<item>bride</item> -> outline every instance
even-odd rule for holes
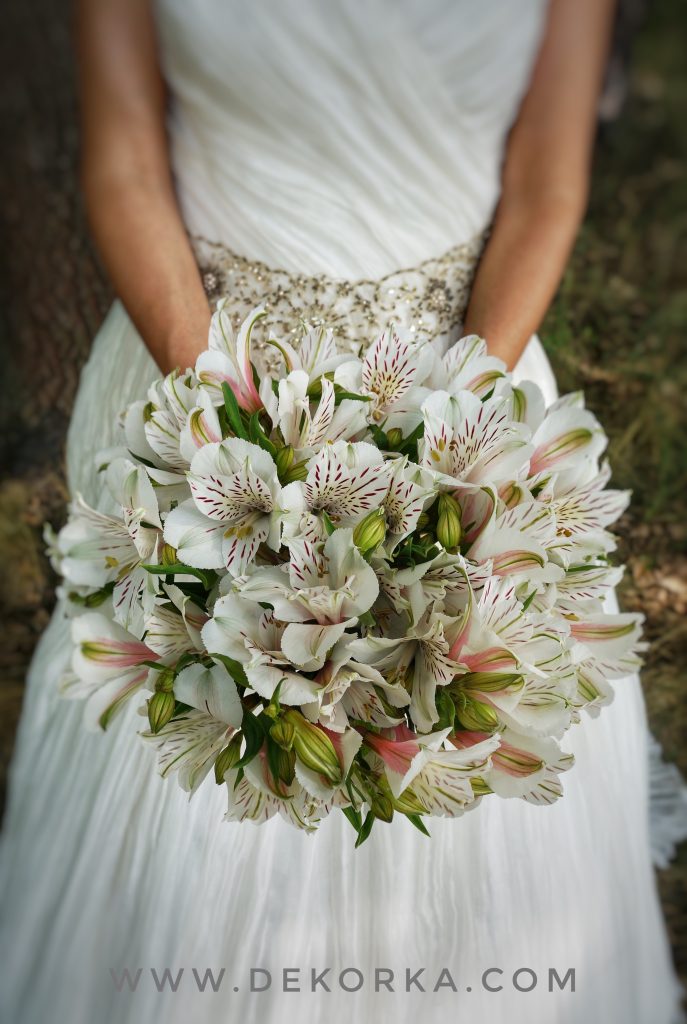
[[[163,370],[191,365],[206,342],[212,303],[225,294],[236,321],[264,299],[278,331],[320,314],[336,323],[341,342],[352,346],[389,318],[448,344],[466,332],[478,332],[519,377],[536,380],[551,402],[557,386],[536,332],[558,283],[584,209],[596,109],[613,15],[611,0],[84,0],[79,5],[84,187],[96,240],[118,294],[83,374],[68,438],[68,483],[93,505],[106,508],[93,458],[115,440],[115,416]],[[33,660],[13,768],[3,856],[2,1011],[7,1024],[153,1024],[157,1022],[390,1021],[469,1019],[486,1022],[669,1024],[678,1018],[678,993],[652,873],[647,815],[647,727],[638,676],[618,681],[613,704],[567,737],[577,762],[558,804],[544,809],[518,801],[490,800],[462,820],[434,820],[431,842],[401,821],[379,829],[354,853],[349,823],[333,814],[311,838],[276,817],[263,826],[223,822],[224,792],[208,782],[189,803],[179,787],[154,775],[151,751],[132,735],[139,726],[132,706],[105,736],[84,732],[79,705],[59,699],[56,686],[70,654],[68,624],[59,605]]]

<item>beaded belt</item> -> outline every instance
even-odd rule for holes
[[[486,238],[486,232],[465,243],[455,246],[439,257],[426,260],[414,268],[396,271],[376,280],[348,280],[319,275],[312,276],[274,269],[256,260],[250,260],[220,245],[195,236],[192,241],[206,293],[210,299],[228,297],[227,310],[237,328],[255,305],[262,304],[267,311],[267,324],[278,336],[299,335],[303,321],[312,326],[324,323],[333,329],[340,350],[357,351],[360,345],[391,321],[427,339],[447,335],[451,341],[457,337],[467,306],[472,281]]]

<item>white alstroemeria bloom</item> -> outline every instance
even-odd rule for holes
[[[109,618],[99,612],[87,612],[72,620],[71,629],[73,648],[71,670],[63,679],[60,685],[62,695],[71,699],[86,699],[84,718],[88,728],[105,728],[130,697],[147,683],[154,670],[142,663],[158,660],[158,655],[149,647]]]
[[[118,459],[111,463],[107,471],[108,488],[122,509],[118,518],[92,509],[78,494],[71,506],[69,519],[56,538],[56,551],[63,577],[76,585],[99,589],[113,582],[112,604],[116,620],[127,629],[140,635],[143,621],[142,597],[145,593],[147,607],[153,602],[157,584],[142,566],[154,560],[161,537],[161,524],[154,490],[143,467],[136,465],[127,459]]]
[[[197,404],[189,411],[179,437],[179,450],[185,466],[189,466],[196,452],[207,444],[221,441],[223,436],[217,410],[209,393],[204,388],[198,388],[196,398]]]
[[[345,636],[338,642],[330,653],[327,661],[316,677],[318,687],[316,700],[302,705],[301,710],[305,717],[336,732],[342,732],[349,727],[349,718],[361,720],[380,728],[389,728],[402,721],[402,716],[389,715],[381,698],[390,706],[398,709],[406,707],[410,700],[409,694],[401,684],[387,680],[376,668],[351,659],[349,654],[350,638]]]
[[[135,456],[143,458],[155,468],[183,473],[189,464],[180,453],[179,445],[180,433],[186,423],[188,415],[197,403],[198,383],[192,370],[182,372],[175,370],[149,387],[147,400],[131,403],[124,416],[123,423],[128,448]]]
[[[189,653],[204,652],[201,636],[201,631],[208,618],[207,614],[200,609],[176,586],[163,584],[152,609],[145,617],[145,642],[165,663],[172,664],[183,655]]]
[[[174,683],[174,693],[178,700],[198,710],[203,711],[220,721],[237,729],[242,725],[243,709],[236,684],[224,665],[215,663],[209,666],[198,663],[193,663],[182,670],[176,677]]]
[[[415,423],[420,423],[419,409],[428,391],[420,388],[431,371],[434,360],[434,353],[430,346],[417,340],[413,334],[402,337],[396,329],[390,327],[383,332],[366,352],[360,368],[360,387],[352,388],[371,398],[367,412],[370,421],[377,424],[388,421],[390,425],[402,425],[397,420],[400,415],[413,413]]]
[[[279,350],[283,356],[288,373],[295,371],[302,371],[313,381],[336,370],[340,364],[350,362],[350,354],[341,354],[337,351],[333,330],[318,326],[305,331],[299,342],[298,349],[294,349],[291,344],[270,334],[268,343]]]
[[[217,756],[237,731],[234,727],[203,711],[191,710],[173,719],[155,734],[147,730],[139,734],[147,742],[154,746],[158,754],[158,770],[163,779],[176,772],[180,787],[192,796],[197,790],[213,766]]]
[[[584,407],[582,393],[577,393],[563,397],[549,406],[542,422],[533,433],[529,473],[530,479],[554,472],[558,473],[578,466],[581,461],[596,460],[606,447],[607,438],[596,417]]]
[[[570,769],[574,761],[573,755],[562,752],[555,740],[545,737],[524,736],[507,728],[499,735],[498,746],[492,752],[489,765],[480,775],[494,793],[503,798],[520,798],[534,804],[551,804],[562,795],[562,787],[558,775]],[[449,737],[451,743],[466,752],[485,739],[484,734],[459,732]]]
[[[325,511],[335,523],[347,526],[353,525],[381,503],[389,490],[390,465],[384,461],[382,453],[374,445],[364,442],[352,443],[337,441],[330,445],[325,445],[311,461],[303,491],[307,507],[310,511]]]
[[[551,505],[535,500],[521,503],[491,516],[468,550],[468,557],[476,562],[490,561],[493,575],[516,578],[523,577],[532,582],[552,582],[562,577],[563,571],[559,566],[550,564],[549,559],[550,551],[556,543],[557,533],[556,517]]]
[[[588,612],[593,613],[603,611],[601,604],[611,590],[618,586],[624,574],[624,568],[611,566],[606,563],[585,562],[568,566],[564,577],[553,585],[552,594],[557,610],[563,614],[573,614],[584,618]]]
[[[337,405],[334,383],[326,377],[321,378],[319,384],[321,392],[319,402],[314,403],[308,393],[312,382],[304,371],[294,371],[278,382],[278,395],[275,409],[273,404],[267,406],[273,421],[279,428],[285,443],[293,447],[298,458],[309,455],[326,441],[331,442],[354,437],[366,428],[366,419],[363,407],[365,403],[349,399],[345,399]]]
[[[264,406],[254,380],[251,348],[253,332],[256,324],[267,315],[262,307],[256,307],[243,322],[235,338],[230,316],[226,309],[228,299],[221,299],[211,320],[208,350],[201,353],[196,362],[195,370],[199,383],[208,390],[215,404],[223,404],[222,384],[227,383],[233,392],[240,407],[251,414]],[[258,366],[258,376],[262,377],[262,367]]]
[[[407,536],[416,529],[420,515],[434,497],[434,490],[428,479],[428,474],[419,467],[410,463],[406,457],[388,461],[389,471],[388,488],[382,500],[388,534],[385,546],[387,553],[391,554],[396,546]]]
[[[423,733],[428,733],[439,718],[435,703],[437,687],[449,684],[460,670],[460,666],[449,655],[451,645],[446,636],[446,627],[454,623],[439,612],[429,612],[420,622],[409,628],[400,637],[382,637],[369,634],[365,637],[353,640],[350,645],[351,656],[357,661],[371,665],[383,673],[389,681],[405,683],[411,694],[410,714],[418,730]]]
[[[205,647],[211,656],[229,657],[243,665],[250,684],[257,693],[269,700],[280,685],[280,701],[284,704],[296,706],[314,701],[318,693],[319,683],[295,670],[282,648],[282,639],[287,627],[284,622],[278,622],[272,612],[256,608],[255,604],[245,600],[238,593],[229,593],[216,602],[212,617],[203,628],[202,637]],[[335,629],[330,646],[334,644],[342,631]]]
[[[444,390],[452,394],[465,390],[472,392],[482,399],[491,392],[497,383],[506,377],[506,364],[499,358],[488,355],[486,341],[477,335],[469,335],[460,339],[441,357],[437,357],[427,384],[433,390]]]
[[[272,776],[264,748],[245,766],[240,781],[236,769],[231,770],[225,775],[228,797],[228,808],[225,818],[232,821],[252,821],[258,824],[264,822],[279,813],[287,822],[304,831],[313,831],[321,813],[322,803],[305,790],[297,779],[289,785]]]
[[[374,751],[384,769],[393,795],[398,799],[405,793],[414,797],[425,807],[426,812],[435,816],[457,816],[475,799],[470,782],[471,777],[480,776],[488,769],[492,752],[498,747],[498,737],[486,738],[466,750],[444,747],[450,730],[445,729],[424,736],[415,734],[404,725],[400,725],[381,734],[367,733],[363,741]]]
[[[636,671],[641,664],[640,653],[646,649],[646,644],[641,641],[641,629],[644,618],[641,613],[614,613],[598,612],[580,619],[574,618],[569,622],[571,636],[575,642],[574,653],[578,669],[594,679],[619,679]]]
[[[548,546],[560,559],[567,566],[572,559],[581,560],[592,555],[605,554],[615,549],[616,543],[615,538],[606,528],[616,521],[629,504],[631,492],[609,489],[605,489],[612,473],[606,460],[599,473],[584,482],[570,480],[571,473],[566,474],[565,489],[554,484],[555,496],[550,504],[556,519],[556,539]]]
[[[199,568],[225,568],[234,576],[240,575],[255,556],[262,542],[278,551],[280,541],[281,491],[274,462],[269,454],[257,446],[238,438],[228,438],[221,442],[208,444],[199,450],[193,458],[189,475],[192,498],[175,509],[168,515],[164,529],[165,540],[177,549],[179,560]]]
[[[482,401],[472,392],[462,391],[454,396],[445,391],[436,391],[423,402],[422,410],[425,426],[424,437],[419,446],[421,464],[431,470],[446,482],[475,484],[496,483],[517,477],[527,465],[532,449],[529,443],[529,431],[527,427],[510,419],[508,399],[493,397]]]
[[[379,593],[379,585],[375,572],[366,562],[354,544],[351,529],[338,529],[329,537],[320,553],[305,541],[290,540],[289,545],[291,560],[287,567],[260,567],[236,585],[245,600],[270,604],[277,619],[290,623],[315,623],[321,625],[347,625],[372,606]],[[321,635],[316,626],[311,626],[313,642]],[[298,644],[302,643],[308,634],[298,631]],[[289,643],[296,640],[296,631],[289,633]]]
[[[492,577],[491,563],[475,564],[458,554],[454,555],[443,552],[434,558],[413,567],[396,571],[392,577],[407,601],[414,622],[419,622],[430,605],[437,610],[454,617],[461,616],[470,600],[470,590],[477,591]]]

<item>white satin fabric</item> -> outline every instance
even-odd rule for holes
[[[276,819],[261,827],[222,822],[225,794],[208,779],[190,803],[176,784],[156,777],[152,752],[133,735],[140,723],[132,706],[104,737],[83,731],[80,706],[58,699],[55,684],[70,655],[67,623],[59,606],[33,660],[13,767],[3,864],[2,1019],[15,1024],[145,1024],[356,1021],[472,1020],[493,1024],[671,1024],[677,1017],[677,990],[651,868],[648,827],[647,725],[638,677],[617,682],[615,702],[598,717],[572,730],[565,743],[577,758],[561,801],[549,809],[489,797],[461,819],[432,821],[430,842],[404,821],[377,826],[363,848],[353,851],[353,832],[342,815],[332,815],[312,837]],[[543,0],[158,0],[162,62],[173,93],[170,134],[179,193],[189,229],[274,267],[353,278],[380,276],[443,252],[485,229],[495,206],[504,139],[527,83],[546,11]],[[69,485],[103,508],[92,456],[113,440],[112,422],[124,404],[141,396],[157,371],[120,304],[116,303],[98,335],[80,387],[68,440]],[[549,363],[537,338],[528,344],[516,374],[538,381],[551,400],[557,391]],[[185,971],[175,993],[158,994],[149,968]],[[198,992],[191,970],[226,969],[219,992]],[[117,992],[108,971],[144,968],[136,992]],[[548,991],[548,969],[576,971],[576,991]],[[516,992],[509,979],[518,967],[534,970],[539,980],[533,992]],[[250,967],[271,969],[272,989],[261,993],[247,991]],[[349,966],[363,973],[361,991],[343,992],[335,978]],[[374,968],[394,969],[397,992],[374,992]],[[310,970],[329,967],[332,992],[309,992]],[[424,991],[404,992],[404,971],[425,967]],[[486,992],[479,979],[489,967],[502,969],[502,992]],[[301,993],[281,991],[282,969],[300,968]],[[459,989],[431,991],[445,966]]]

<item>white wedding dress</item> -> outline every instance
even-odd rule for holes
[[[2,864],[2,1020],[8,1024],[211,1024],[265,1022],[460,1020],[515,1024],[673,1024],[680,1001],[652,872],[648,823],[648,734],[639,680],[635,675],[616,683],[614,703],[565,737],[577,764],[564,779],[565,797],[551,808],[489,797],[461,819],[431,821],[431,842],[404,820],[378,825],[359,851],[345,817],[333,814],[312,837],[276,818],[262,826],[223,822],[225,793],[209,779],[190,802],[175,782],[155,775],[153,752],[134,735],[141,724],[132,705],[105,735],[84,732],[80,706],[57,697],[57,681],[69,657],[68,624],[59,606],[32,663],[13,767]],[[156,4],[163,68],[171,89],[170,138],[180,202],[212,295],[227,291],[237,317],[266,293],[282,327],[323,305],[349,344],[382,318],[456,334],[471,272],[497,199],[503,144],[525,89],[547,11],[542,0],[161,0]],[[78,394],[68,442],[69,485],[95,504],[104,502],[92,457],[113,440],[116,413],[142,395],[157,371],[121,305],[115,303],[95,342]],[[532,338],[516,371],[555,397],[555,381],[540,341]],[[184,971],[175,992],[158,993],[150,969]],[[191,970],[225,970],[219,990],[199,992]],[[118,991],[109,972],[140,969],[137,991]],[[549,969],[575,972],[576,989],[549,990]],[[520,967],[537,972],[537,988],[517,992],[510,979]],[[336,976],[351,966],[365,979],[359,992],[344,992]],[[374,968],[394,969],[396,992],[374,991]],[[249,992],[250,967],[272,971],[269,991]],[[299,967],[301,993],[282,991],[282,969]],[[310,970],[328,968],[331,992],[310,990]],[[423,968],[424,991],[405,991],[405,972]],[[447,983],[432,992],[445,967],[458,991]],[[349,972],[343,984],[353,989],[360,979]]]

